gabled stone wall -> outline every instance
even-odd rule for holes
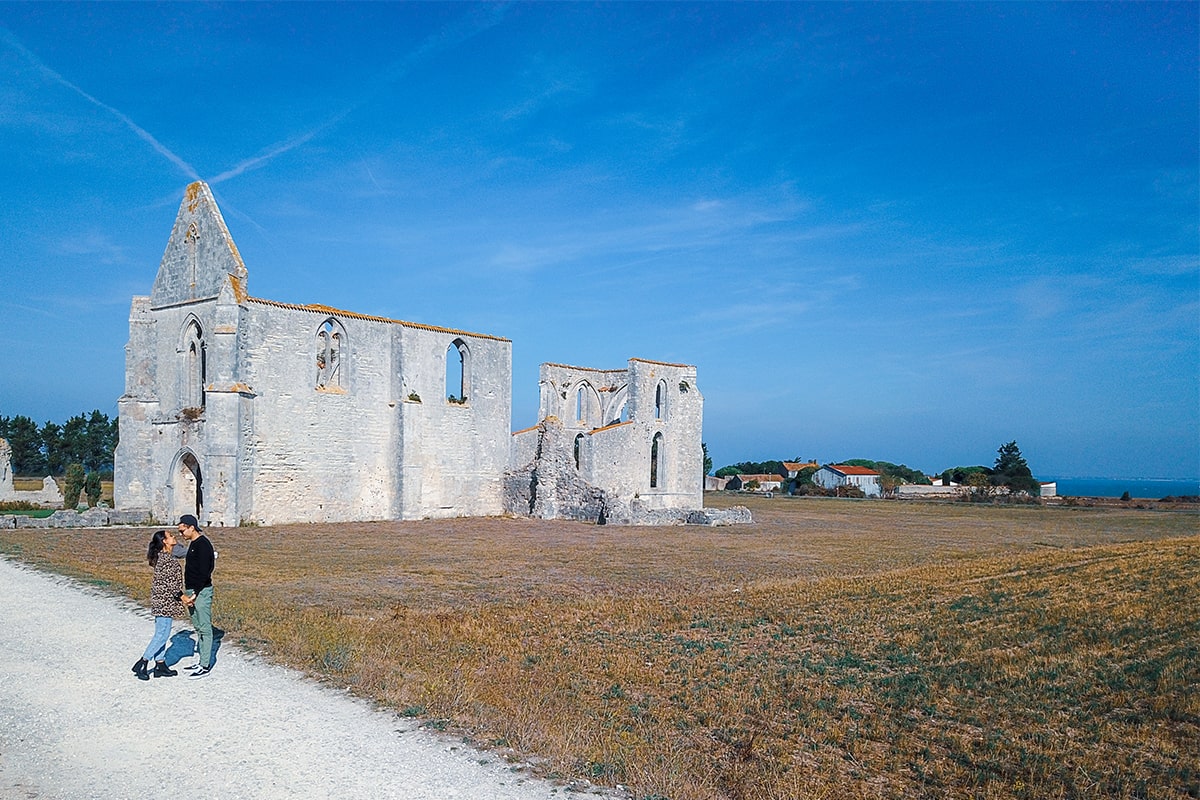
[[[150,518],[169,521],[182,513],[198,513],[204,524],[223,525],[502,514],[502,478],[508,465],[511,404],[511,342],[503,338],[358,314],[324,306],[290,304],[253,298],[247,294],[247,272],[206,186],[191,186],[182,204],[150,297],[133,298],[114,492],[117,508],[146,510]],[[464,384],[450,401],[446,393],[447,354],[466,359]]]

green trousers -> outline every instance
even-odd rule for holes
[[[212,617],[213,587],[207,587],[195,596],[195,604],[189,608],[192,623],[198,637],[199,665],[207,667],[212,667],[213,636]]]

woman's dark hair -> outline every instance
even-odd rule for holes
[[[166,530],[159,530],[153,534],[148,547],[147,559],[150,566],[155,568],[160,554],[164,549],[165,545]]]

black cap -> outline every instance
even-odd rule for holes
[[[199,530],[200,528],[196,517],[190,514],[185,514],[181,516],[178,524],[189,526]]]

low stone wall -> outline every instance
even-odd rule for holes
[[[64,498],[55,480],[48,476],[43,479],[43,488],[39,490],[26,491],[13,489],[11,478],[5,485],[0,485],[0,502],[27,502],[35,505],[50,506],[62,506]]]
[[[108,508],[97,507],[81,512],[70,510],[58,510],[48,517],[36,518],[25,515],[6,514],[0,516],[0,528],[97,528],[117,525],[146,526],[153,524],[145,511],[120,511]]]
[[[631,517],[628,524],[639,525],[695,525],[722,526],[752,523],[752,515],[748,508],[741,506],[736,506],[725,509],[708,508],[691,510],[681,509],[653,509],[641,508],[635,503],[631,508]]]

